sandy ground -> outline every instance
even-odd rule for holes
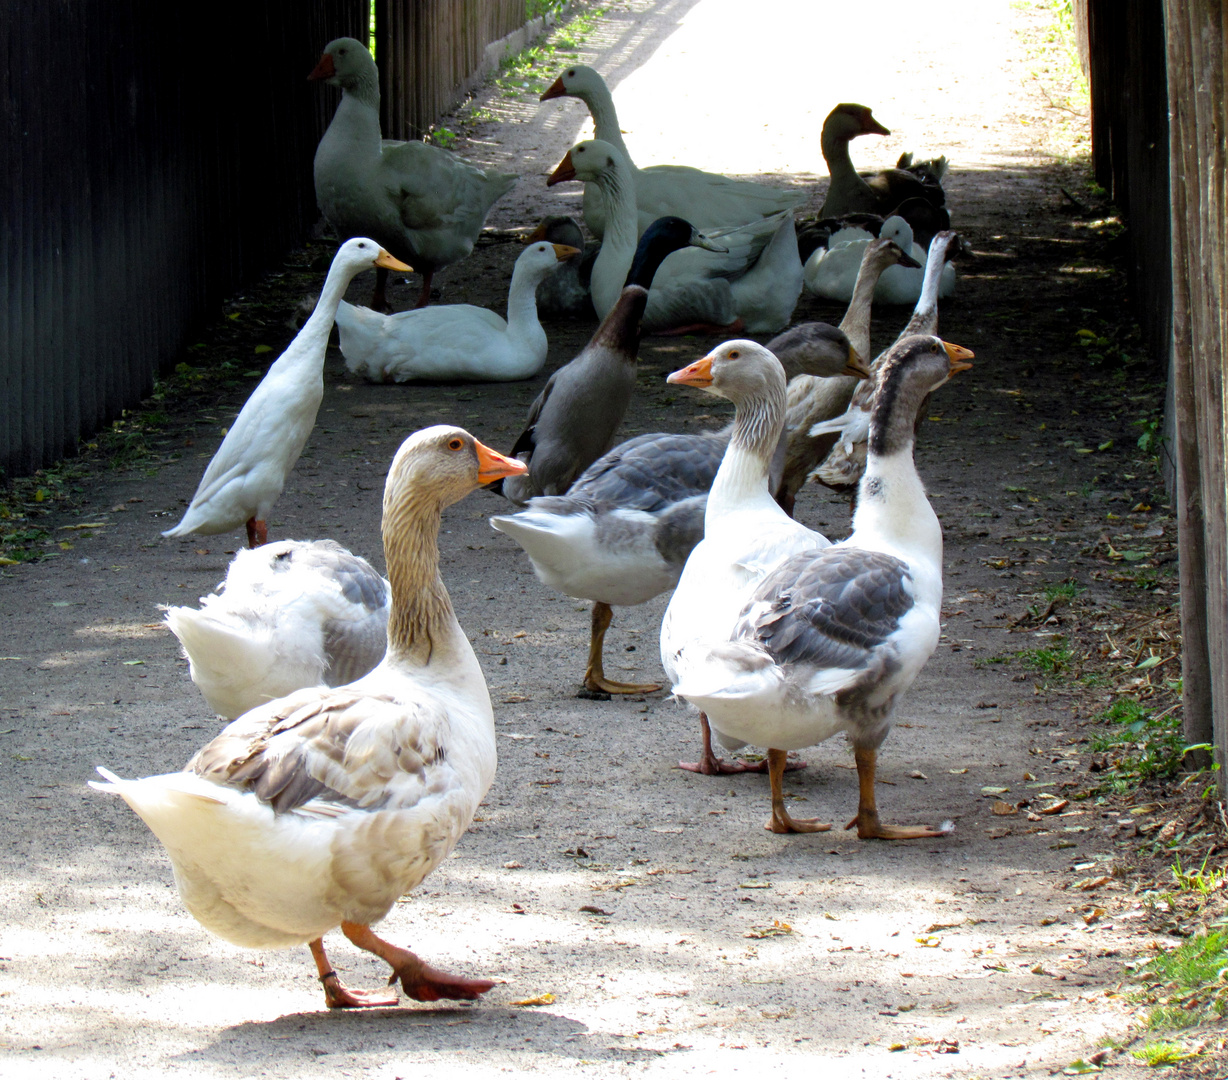
[[[1125,453],[1079,451],[1133,443],[1121,388],[1083,367],[1073,333],[1121,302],[1120,282],[1095,268],[1103,251],[1084,225],[1061,212],[1067,175],[1042,156],[1047,116],[1029,86],[1019,32],[1031,15],[1002,0],[949,3],[932,19],[885,18],[873,34],[835,5],[758,1],[753,24],[738,0],[615,3],[582,58],[611,75],[629,144],[640,165],[672,159],[822,191],[818,126],[836,100],[867,102],[894,135],[855,143],[857,161],[886,165],[904,148],[950,155],[952,215],[978,252],[941,319],[945,336],[977,351],[977,367],[940,391],[917,458],[947,531],[947,593],[944,641],[905,701],[881,757],[881,805],[888,820],[957,823],[944,841],[863,844],[851,833],[781,837],[763,831],[768,791],[764,777],[703,778],[671,768],[697,752],[696,722],[663,694],[604,702],[576,699],[589,629],[587,607],[540,587],[521,552],[485,521],[505,504],[483,491],[448,512],[441,541],[445,580],[486,671],[499,731],[500,773],[472,829],[452,857],[384,922],[382,932],[444,968],[506,980],[477,1005],[328,1014],[306,950],[250,953],[209,938],[181,907],[163,851],[123,803],[85,788],[97,763],[134,776],[177,769],[216,729],[159,617],[158,604],[192,602],[219,581],[239,536],[162,541],[244,393],[230,390],[176,418],[162,448],[174,459],[159,469],[99,473],[48,526],[69,547],[3,575],[0,731],[9,817],[0,936],[0,1061],[6,1074],[62,1077],[435,1076],[585,1070],[597,1076],[767,1074],[818,1067],[837,1077],[1023,1076],[1049,1074],[1126,1031],[1129,1016],[1113,989],[1147,932],[1118,886],[1071,889],[1120,854],[1113,823],[1086,802],[1040,824],[992,817],[986,786],[1033,798],[1084,785],[1069,709],[993,658],[1048,640],[1005,628],[1044,585],[1073,576],[1109,604],[1118,586],[1098,571],[1093,546],[1115,509],[1122,530],[1141,483]],[[578,351],[592,327],[552,324],[548,370],[528,383],[467,387],[381,387],[354,382],[331,351],[318,427],[270,522],[273,537],[333,537],[381,565],[377,514],[386,464],[405,433],[447,419],[506,449],[547,373]],[[489,96],[497,117],[463,145],[465,155],[523,173],[473,257],[441,275],[445,300],[503,304],[516,231],[579,197],[543,183],[583,125],[583,105]],[[665,386],[662,376],[705,352],[703,340],[650,338],[642,351],[640,390],[624,430],[698,429],[725,419],[718,402]],[[856,807],[850,750],[839,740],[812,750],[787,783],[804,813],[844,822]],[[606,652],[613,677],[656,678],[661,599],[617,614]],[[848,528],[847,505],[811,487],[799,498],[798,517],[837,538]],[[291,333],[240,298],[227,308],[257,341],[281,347]],[[382,965],[337,940],[331,955],[355,986],[383,980]],[[907,313],[876,311],[876,342],[889,343]],[[795,317],[838,319],[839,309],[804,298]],[[1125,1056],[1107,1062],[1119,1077],[1136,1074]],[[550,992],[552,1005],[514,1005]],[[403,308],[417,285],[393,294]]]

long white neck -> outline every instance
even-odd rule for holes
[[[784,418],[783,385],[771,399],[739,403],[729,443],[711,488],[707,504],[705,521],[714,521],[721,516],[753,506],[758,512],[771,505],[784,516],[769,492],[769,476],[772,460],[783,429]]]
[[[839,327],[846,335],[852,345],[862,357],[869,357],[871,348],[871,315],[873,296],[878,280],[887,264],[876,247],[870,253],[870,257],[862,259],[849,305]]]
[[[607,142],[620,150],[633,170],[634,165],[623,139],[611,91],[603,81],[598,88],[586,89],[577,95],[588,107],[594,123],[594,138]]]
[[[278,360],[277,364],[303,357],[322,363],[328,340],[337,312],[339,304],[350,282],[357,272],[353,266],[342,266],[335,260],[329,271],[314,310],[290,346]]]
[[[914,335],[935,333],[938,325],[938,297],[941,279],[946,261],[946,252],[953,238],[951,233],[943,233],[935,237],[931,242],[925,266],[922,289],[912,316],[897,340]]]
[[[341,156],[352,166],[379,160],[381,155],[382,135],[380,127],[378,86],[373,71],[371,77],[361,79],[353,89],[345,88],[336,112],[321,142],[321,147],[326,147],[328,153]]]
[[[638,239],[638,217],[633,180],[625,158],[614,162],[612,167],[602,170],[595,179],[605,198],[606,214],[605,232],[591,277],[591,291],[598,316],[603,318],[618,299],[633,261]]]
[[[913,443],[910,438],[887,455],[869,454],[865,472],[860,482],[857,505],[849,544],[883,550],[896,554],[929,559],[936,566],[941,566],[943,542],[940,524],[928,500],[913,460]]]
[[[543,276],[524,272],[517,268],[514,269],[508,297],[507,320],[509,331],[516,336],[541,330],[536,300],[536,289]]]

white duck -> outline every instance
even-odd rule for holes
[[[865,467],[875,380],[871,379],[862,387],[855,388],[845,412],[810,426],[808,439],[817,445],[821,440],[824,446],[835,436],[835,442],[808,476],[835,490],[848,490],[858,483]],[[931,244],[921,293],[909,322],[897,338],[897,342],[907,337],[920,334],[936,334],[938,325],[938,300],[941,280],[949,265],[948,261],[962,249],[959,234],[943,230],[935,236]],[[884,352],[871,366],[876,374],[888,354]],[[927,410],[922,407],[918,420],[918,429]],[[806,418],[798,417],[799,426]]]
[[[267,517],[278,497],[314,426],[323,393],[323,369],[328,340],[341,297],[355,274],[373,267],[397,270],[409,269],[372,240],[360,236],[342,243],[334,258],[312,315],[246,401],[205,471],[189,507],[177,525],[161,534],[165,537],[225,533],[245,523],[249,546],[254,547],[267,542]]]
[[[387,315],[342,301],[336,315],[341,347],[348,370],[374,382],[443,381],[512,381],[533,377],[544,364],[548,349],[547,337],[537,315],[536,288],[561,261],[581,252],[573,247],[541,242],[528,246],[515,261],[509,292],[506,321],[493,311],[469,304],[439,305]]]
[[[237,553],[216,592],[201,598],[201,609],[179,606],[166,608],[166,623],[179,640],[190,665],[190,676],[214,712],[228,720],[301,688],[321,685],[336,686],[356,680],[374,668],[384,656],[390,596],[389,583],[366,562],[332,540],[282,541]]]
[[[603,639],[613,617],[612,605],[634,607],[675,586],[690,552],[702,537],[707,495],[728,444],[731,427],[698,434],[665,433],[641,435],[619,445],[592,464],[562,496],[533,498],[524,512],[491,518],[492,527],[512,537],[526,551],[541,582],[568,595],[593,602],[589,658],[583,682],[587,690],[598,693],[644,693],[659,689],[659,685],[621,683],[604,677]],[[864,376],[869,372],[842,332],[825,324],[807,324],[806,347],[777,354],[787,372],[791,366],[817,377]]]
[[[775,832],[812,832],[830,830],[831,824],[791,817],[784,805],[782,781],[787,751],[815,744],[843,730],[853,744],[860,788],[859,810],[852,822],[861,838],[904,839],[944,835],[953,826],[886,826],[879,821],[874,791],[877,751],[890,729],[893,710],[938,643],[942,589],[942,534],[913,462],[913,427],[922,400],[955,373],[966,369],[972,353],[931,336],[914,336],[893,345],[880,371],[871,425],[870,455],[850,538],[840,543],[792,555],[742,595],[741,614],[727,623],[724,641],[699,638],[683,643],[676,660],[675,693],[703,711],[721,741],[767,746],[773,811],[767,827]]]
[[[438,425],[418,432],[404,441],[391,466],[384,493],[383,534],[392,595],[387,656],[373,672],[346,687],[306,689],[246,713],[200,750],[182,772],[128,781],[100,768],[108,783],[93,786],[120,794],[162,842],[174,866],[176,884],[188,910],[205,928],[233,943],[259,949],[309,944],[330,1008],[393,1004],[396,994],[347,990],[326,958],[321,935],[339,926],[350,942],[388,961],[408,996],[423,1001],[476,998],[494,983],[438,972],[409,951],[382,940],[369,929],[447,856],[466,829],[495,774],[496,752],[493,715],[483,674],[440,578],[437,541],[442,511],[481,484],[522,471],[525,467],[488,449],[462,429]]]
[[[678,658],[683,649],[698,642],[715,645],[728,635],[747,591],[790,555],[827,546],[829,540],[788,517],[769,492],[769,469],[784,428],[785,372],[776,357],[764,347],[746,339],[725,343],[696,362],[668,376],[669,383],[694,386],[734,401],[736,412],[730,440],[709,494],[704,521],[704,538],[691,552],[663,619],[660,638],[662,664],[672,685],[678,683]],[[721,763],[712,752],[707,719],[700,712],[703,754],[698,764],[681,764],[683,768],[710,774],[748,770],[748,766]]]
[[[713,328],[743,327],[750,332],[776,332],[788,323],[801,292],[802,276],[792,215],[786,211],[736,228],[709,231],[706,237],[727,250],[688,250],[674,254],[663,263],[654,278],[644,316],[644,329],[674,329],[698,325]],[[574,145],[547,181],[548,186],[574,179],[593,181],[605,193],[608,216],[602,246],[593,267],[590,285],[595,310],[602,318],[615,304],[634,258],[637,240],[637,222],[632,178],[627,160],[617,148],[598,139]]]
[[[633,182],[634,203],[638,211],[638,231],[642,233],[652,221],[661,216],[679,216],[692,221],[699,229],[746,224],[782,211],[791,211],[805,199],[805,194],[744,181],[682,165],[659,165],[641,169],[636,167],[624,141],[611,93],[601,74],[583,64],[567,68],[541,96],[542,101],[568,96],[578,98],[588,106],[594,125],[594,138],[609,143],[621,151],[629,164]],[[594,235],[603,239],[608,217],[604,194],[592,181],[585,184],[583,203],[584,221]]]
[[[813,294],[831,299],[847,300],[852,297],[862,256],[872,239],[855,238],[844,242],[839,239],[844,233],[870,235],[859,229],[836,232],[829,247],[816,249],[807,261],[803,273],[806,288]],[[914,242],[912,229],[902,217],[892,216],[884,222],[879,239],[890,239],[915,260],[918,268],[895,266],[885,269],[875,288],[874,301],[888,304],[915,304],[920,297],[928,255],[926,250]],[[954,289],[955,277],[954,266],[943,265],[939,286],[939,297],[949,296]]]
[[[447,151],[423,142],[382,141],[380,127],[378,70],[367,48],[354,38],[340,38],[330,42],[309,78],[342,88],[342,100],[317,149],[314,161],[314,183],[319,207],[342,238],[368,234],[424,276],[416,307],[428,303],[434,272],[470,254],[492,205],[516,183],[518,176],[482,170]],[[385,309],[384,275],[380,275],[373,304]]]

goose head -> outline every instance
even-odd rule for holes
[[[890,240],[898,246],[902,252],[911,254],[914,242],[914,236],[912,228],[906,220],[900,216],[893,215],[885,220],[879,234],[879,240]]]
[[[914,335],[897,341],[881,359],[870,422],[869,451],[881,457],[895,452],[912,443],[917,414],[926,397],[954,375],[971,368],[974,354],[968,349],[944,341],[935,335]]]
[[[410,272],[412,268],[389,253],[373,240],[363,237],[356,237],[348,240],[339,247],[332,263],[332,268],[339,269],[351,277],[366,269],[375,268],[405,272]]]
[[[786,394],[786,375],[781,363],[769,349],[749,339],[735,339],[722,344],[697,361],[668,375],[667,383],[692,386],[733,402],[737,409],[730,443],[751,450],[766,463],[772,457],[784,425]]]
[[[527,275],[535,281],[540,281],[559,263],[581,254],[580,248],[564,244],[542,240],[531,244],[523,250],[516,260],[513,275]]]
[[[584,238],[582,230],[574,218],[568,215],[547,215],[533,231],[523,238],[522,242],[527,245],[542,241],[547,241],[553,244],[563,244],[580,250],[584,249]]]
[[[449,425],[437,425],[415,432],[402,443],[390,467],[386,483],[383,503],[385,530],[417,506],[437,512],[461,499],[475,489],[506,477],[528,473],[526,463],[505,456],[481,443],[465,429]]]
[[[540,102],[564,96],[570,96],[579,98],[587,103],[594,94],[607,93],[606,85],[601,75],[591,67],[584,65],[574,65],[564,70],[540,97]]]
[[[869,107],[853,103],[841,103],[834,108],[824,121],[821,137],[822,144],[826,145],[830,142],[841,142],[845,144],[858,136],[869,134],[888,136],[891,132],[874,118]]]
[[[353,38],[343,37],[331,41],[325,48],[319,62],[308,76],[309,80],[319,81],[348,90],[354,90],[360,83],[377,77],[376,65],[365,45]]]
[[[625,174],[629,174],[629,164],[624,156],[610,143],[595,139],[581,142],[572,147],[547,180],[547,186],[572,180],[579,180],[596,183],[600,186],[611,183]]]

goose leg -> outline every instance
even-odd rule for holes
[[[820,822],[817,818],[803,819],[793,819],[784,807],[783,778],[787,762],[787,752],[770,748],[768,752],[769,776],[771,791],[772,815],[764,827],[768,830],[780,834],[794,832],[823,832],[832,829],[832,824]]]
[[[711,335],[727,335],[739,333],[745,328],[745,321],[739,316],[731,323],[727,325],[720,325],[702,322],[693,323],[656,331],[660,336],[677,336],[690,334]]]
[[[345,987],[327,959],[321,937],[309,943],[309,947],[316,964],[319,977],[324,989],[327,1007],[331,1009],[390,1006],[397,1004],[396,990],[358,991]]]
[[[376,282],[370,306],[372,310],[383,313],[387,313],[391,310],[386,298],[386,289],[389,271],[382,267],[377,267]]]
[[[603,663],[604,636],[611,623],[613,614],[611,605],[599,601],[594,603],[592,611],[589,660],[584,679],[585,689],[615,694],[637,694],[653,692],[660,689],[660,684],[632,684],[609,680],[604,676]]]
[[[703,749],[700,760],[692,763],[680,762],[677,767],[682,770],[696,772],[705,775],[728,775],[751,772],[764,773],[769,771],[769,764],[766,760],[753,763],[738,759],[732,763],[728,763],[717,757],[713,751],[710,725],[705,713],[699,713]],[[785,765],[785,769],[790,771],[806,767],[806,762],[790,761]]]
[[[263,520],[259,520],[253,517],[246,522],[246,529],[249,548],[255,548],[268,543],[267,530],[267,523]]]
[[[854,747],[859,783],[859,813],[846,825],[846,829],[857,828],[859,838],[900,839],[942,837],[953,831],[952,822],[945,822],[938,827],[922,826],[887,826],[880,822],[876,805],[875,781],[877,748]]]
[[[442,999],[473,1000],[489,990],[496,984],[491,980],[469,979],[437,970],[422,961],[411,951],[393,945],[376,936],[367,925],[348,922],[342,922],[341,930],[353,944],[380,957],[392,967],[393,971],[389,984],[400,981],[404,992],[415,1000],[429,1002]]]
[[[433,275],[433,271],[422,271],[422,284],[418,298],[414,306],[414,309],[425,307],[429,303],[431,291],[431,286]]]

